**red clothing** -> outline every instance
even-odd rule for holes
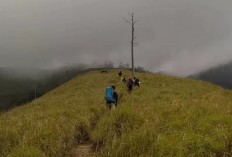
[[[128,86],[132,86],[133,85],[133,81],[131,77],[130,79],[129,77]]]

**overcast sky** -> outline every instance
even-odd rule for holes
[[[127,12],[134,12],[135,17],[138,21],[135,26],[136,40],[139,44],[135,49],[135,66],[143,66],[147,69],[155,72],[161,70],[181,76],[188,75],[213,66],[224,63],[232,59],[232,0],[19,0],[0,0],[0,66],[20,66],[49,68],[62,66],[67,64],[78,63],[92,63],[93,61],[102,62],[107,59],[114,61],[117,66],[120,61],[131,63],[130,44],[130,25],[124,21],[121,17],[129,18]]]

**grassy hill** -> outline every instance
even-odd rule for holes
[[[57,157],[70,156],[72,149],[86,142],[93,144],[93,148],[96,156],[194,156],[231,156],[232,150],[232,92],[206,82],[194,80],[177,78],[169,76],[158,75],[143,73],[135,73],[141,79],[141,88],[134,88],[131,94],[128,93],[125,84],[121,83],[117,74],[118,70],[110,70],[109,74],[102,74],[98,71],[89,72],[78,76],[38,99],[26,105],[16,108],[4,113],[0,117],[0,156],[19,157],[36,157],[55,156]],[[105,107],[105,102],[104,98],[105,88],[114,84],[119,95],[118,109],[110,111]],[[132,73],[126,70],[121,71],[128,76]]]
[[[90,71],[100,70],[104,70],[108,68],[87,68],[87,66],[79,64],[81,65],[64,67],[56,69],[48,70],[43,72],[43,71],[38,72],[38,70],[30,73],[25,73],[30,70],[26,69],[23,71],[21,67],[22,72],[18,69],[4,68],[0,68],[0,112],[10,109],[15,106],[19,106],[26,103],[30,102],[35,99],[35,87],[36,89],[36,97],[38,98],[50,91],[54,89],[67,82],[79,74],[83,74]],[[142,72],[146,71],[141,67],[137,67],[139,68],[135,68],[135,71]]]

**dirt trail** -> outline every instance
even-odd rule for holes
[[[92,145],[90,144],[84,144],[82,145],[81,145],[74,149],[72,153],[73,155],[73,157],[91,157],[92,152],[93,154]]]

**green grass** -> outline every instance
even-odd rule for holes
[[[4,113],[0,117],[0,156],[4,157],[9,156],[13,157],[24,156],[37,157],[48,156],[57,157],[70,156],[71,150],[83,141],[89,141],[93,143],[96,150],[95,156],[115,156],[119,157],[128,156],[203,156],[230,156],[232,152],[232,92],[211,84],[205,82],[159,75],[140,73],[135,74],[141,79],[141,88],[135,87],[130,95],[127,91],[126,85],[121,82],[117,74],[118,70],[110,70],[109,74],[102,74],[98,71],[90,72],[79,76],[50,92],[38,99],[26,105],[16,108]],[[105,102],[104,98],[105,88],[111,85],[115,85],[119,96],[118,108],[110,112],[105,106]],[[122,70],[123,74],[130,75],[131,73],[126,70]]]

